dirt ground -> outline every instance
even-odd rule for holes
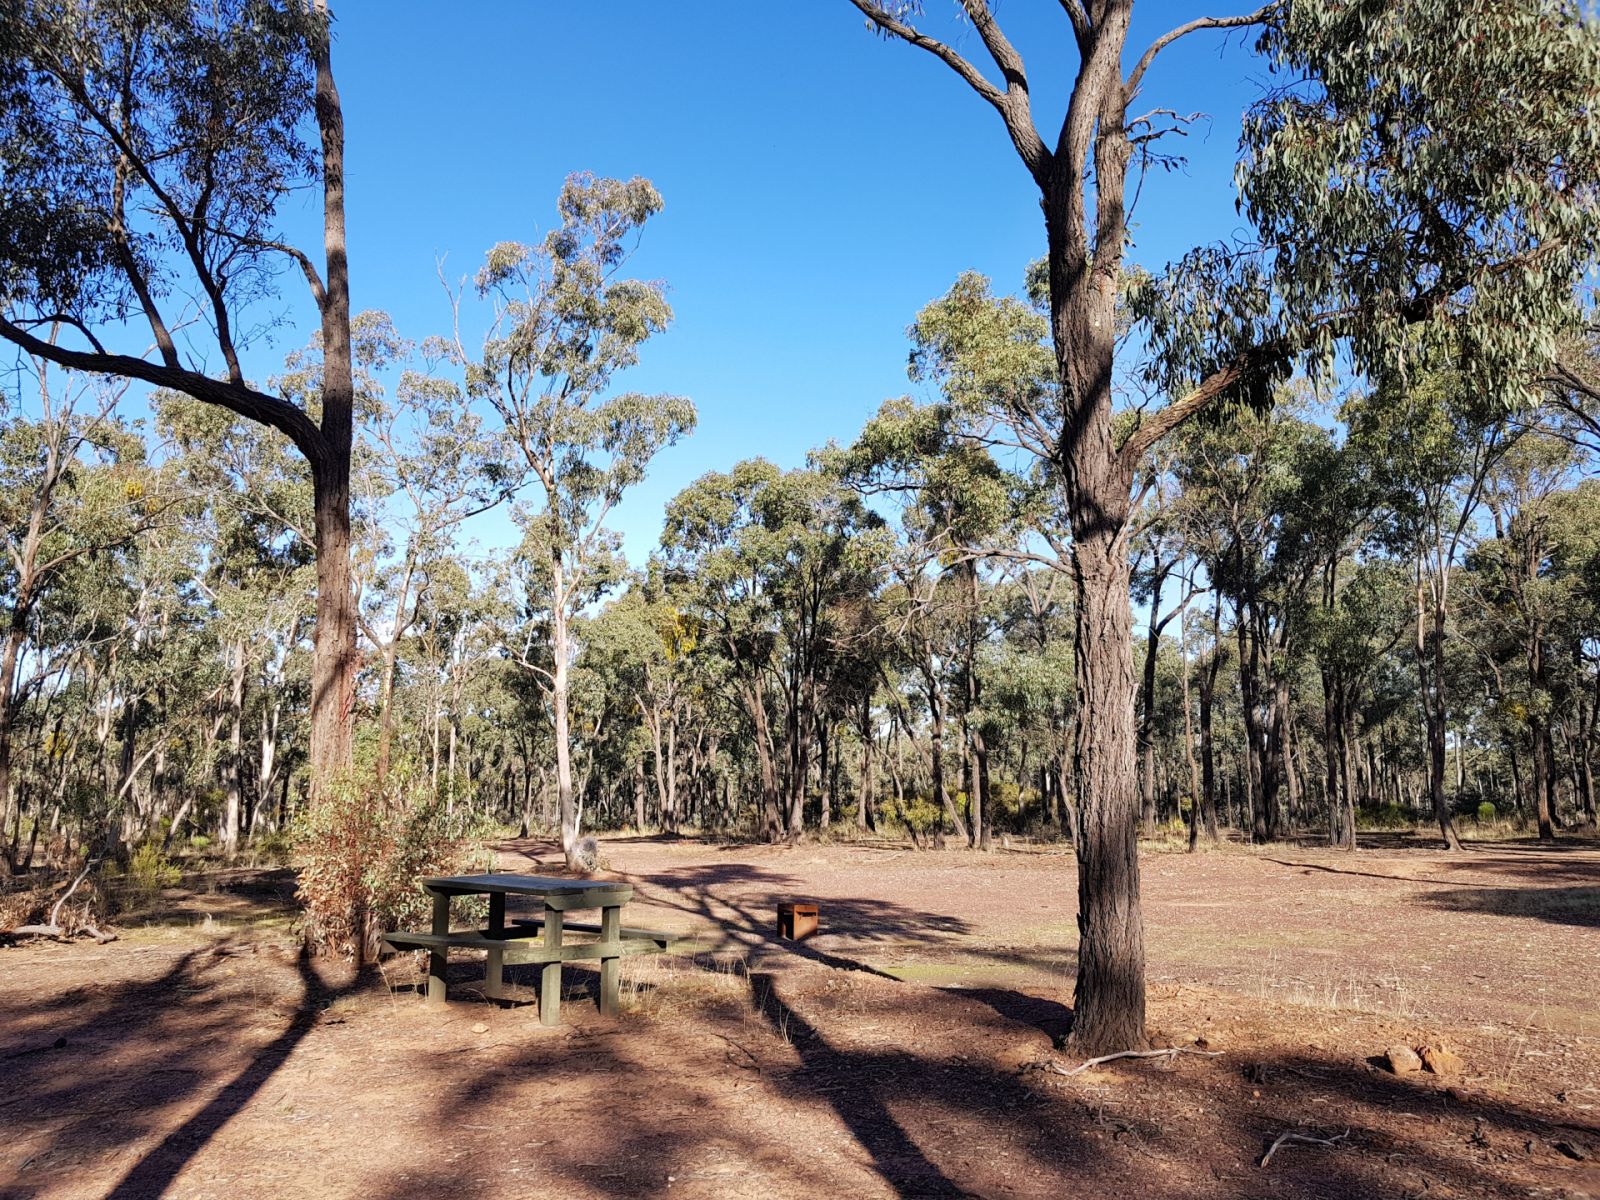
[[[1065,1073],[1078,1063],[1056,1044],[1069,1027],[1076,879],[1070,850],[1013,846],[987,857],[862,843],[773,848],[660,839],[605,840],[606,873],[636,884],[626,921],[684,932],[686,953],[625,960],[623,1017],[598,1017],[593,970],[569,966],[560,1028],[538,1024],[532,966],[516,969],[510,1002],[484,1000],[474,955],[452,965],[452,1004],[441,1014],[422,1005],[410,955],[363,976],[303,956],[292,937],[287,873],[233,871],[164,894],[162,918],[106,945],[23,942],[0,950],[0,1197],[761,1197],[1600,1197],[1600,847],[1490,842],[1453,855],[1394,838],[1353,854],[1292,847],[1144,857],[1153,1031],[1182,1053]],[[1449,1047],[1465,1062],[1457,1075],[1391,1074],[1375,1061],[1395,1043]],[[775,940],[773,906],[788,897],[820,902],[823,932],[799,945]],[[551,847],[519,841],[500,848],[500,869],[554,868]]]

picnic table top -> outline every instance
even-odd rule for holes
[[[500,873],[434,877],[425,878],[422,883],[428,891],[473,894],[497,893],[540,896],[587,895],[610,892],[631,894],[631,886],[622,882]]]

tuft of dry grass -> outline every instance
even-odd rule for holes
[[[747,955],[741,952],[642,955],[623,959],[620,978],[620,997],[624,1011],[649,1016],[669,1016],[700,1009],[718,1009],[734,1003],[747,1007],[750,995],[749,966]]]

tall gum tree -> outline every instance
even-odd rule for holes
[[[311,741],[314,778],[349,764],[357,661],[349,550],[353,390],[344,190],[344,124],[331,64],[331,20],[326,0],[225,0],[200,5],[149,0],[0,0],[0,106],[9,116],[0,139],[0,336],[32,355],[80,371],[121,377],[180,392],[283,432],[306,458],[313,476],[317,582]],[[319,316],[323,363],[320,415],[250,384],[242,366],[250,304],[272,293],[274,268],[287,258],[304,276]],[[320,179],[323,195],[323,267],[282,239],[274,224],[279,201],[309,179]],[[148,327],[149,349],[133,355],[108,348],[136,322]],[[78,347],[37,336],[46,324],[72,330]]]
[[[576,174],[567,179],[557,200],[562,222],[537,247],[507,241],[491,249],[475,280],[479,295],[493,298],[497,315],[480,357],[472,361],[456,337],[471,393],[488,401],[501,416],[511,456],[539,499],[518,514],[525,536],[520,552],[531,585],[530,609],[544,613],[549,645],[517,652],[518,661],[540,681],[551,700],[563,850],[573,866],[579,827],[571,755],[570,702],[575,618],[615,581],[616,545],[604,522],[627,489],[641,480],[654,455],[694,429],[696,414],[691,400],[673,395],[608,394],[614,377],[637,362],[640,345],[667,326],[673,316],[660,283],[619,277],[643,226],[663,205],[655,188],[645,179],[623,181]]]
[[[1600,39],[1575,0],[1288,0],[1239,16],[1195,18],[1128,54],[1133,0],[1060,0],[1079,58],[1065,115],[1052,141],[1035,124],[1026,60],[1003,30],[992,0],[956,0],[957,17],[975,33],[991,64],[986,69],[922,26],[917,0],[849,0],[877,31],[938,59],[993,109],[1039,193],[1046,234],[1050,326],[1063,398],[1053,461],[1063,477],[1072,532],[1077,631],[1075,764],[1081,835],[1077,841],[1080,943],[1073,1040],[1086,1053],[1144,1045],[1145,983],[1136,830],[1138,808],[1127,541],[1134,474],[1147,449],[1193,415],[1223,401],[1267,402],[1272,384],[1301,359],[1329,363],[1340,345],[1360,371],[1404,370],[1408,350],[1446,344],[1502,390],[1545,374],[1558,336],[1576,321],[1576,282],[1593,261],[1598,237],[1593,181],[1600,177],[1594,80],[1600,77]],[[1247,118],[1240,174],[1242,209],[1261,233],[1260,245],[1196,253],[1145,290],[1140,302],[1157,378],[1171,398],[1128,429],[1113,410],[1117,296],[1128,239],[1128,174],[1170,122],[1171,106],[1135,109],[1147,71],[1165,47],[1196,32],[1257,26],[1274,87]]]

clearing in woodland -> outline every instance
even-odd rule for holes
[[[866,842],[775,847],[625,836],[602,841],[603,874],[635,884],[627,919],[692,935],[685,954],[625,961],[623,1017],[608,1022],[593,1010],[594,971],[572,966],[560,1028],[539,1026],[532,966],[509,970],[511,1000],[497,1006],[475,992],[476,960],[452,967],[452,1003],[442,1014],[424,1009],[412,956],[393,957],[366,975],[305,956],[290,933],[292,880],[287,872],[234,870],[190,877],[110,945],[23,943],[0,950],[9,985],[0,1001],[0,1050],[8,1082],[1,1104],[0,1197],[561,1195],[577,1197],[1004,1196],[1577,1197],[1600,1194],[1600,1015],[1594,1003],[1594,953],[1600,921],[1600,845],[1489,842],[1452,854],[1397,836],[1355,853],[1291,846],[1145,858],[1154,1043],[1187,1052],[1084,1069],[1056,1044],[1070,1025],[1075,870],[1069,850],[1017,845],[984,857]],[[1380,1059],[1394,1045],[1453,1050],[1462,1064],[1453,1074],[1391,1074]],[[774,905],[787,897],[820,902],[821,934],[797,945],[774,938]],[[559,846],[516,840],[498,848],[502,870],[558,870]]]

